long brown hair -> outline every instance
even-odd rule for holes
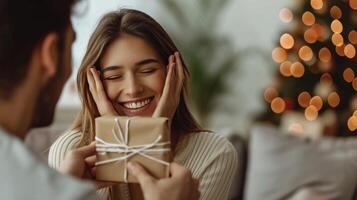
[[[81,129],[82,136],[78,146],[88,145],[95,137],[95,118],[100,116],[94,100],[90,92],[86,73],[89,67],[94,66],[98,67],[100,59],[108,45],[123,34],[128,34],[142,38],[157,51],[165,65],[167,65],[169,56],[178,50],[173,41],[159,23],[145,13],[136,10],[126,9],[122,9],[118,11],[111,12],[103,16],[91,37],[89,41],[88,46],[77,75],[77,84],[81,99],[82,109],[72,127]],[[186,134],[202,131],[202,129],[196,121],[189,110],[186,101],[188,93],[188,85],[189,73],[187,68],[183,61],[185,76],[179,104],[172,120],[171,128],[173,148],[174,150],[179,139]]]

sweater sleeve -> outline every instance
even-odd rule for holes
[[[236,149],[233,146],[226,138],[214,133],[200,133],[190,139],[191,141],[186,147],[183,157],[186,157],[182,163],[192,171],[192,175],[199,180],[199,189],[201,193],[200,199],[205,200],[225,200],[229,198],[230,187],[231,187],[237,168],[238,162],[238,157]]]
[[[208,200],[216,200],[220,199],[225,200],[229,198],[229,193],[237,167],[237,155],[236,151],[232,145],[226,143],[224,147],[224,151],[220,153],[212,160],[203,173],[202,177],[200,179],[200,185],[199,189],[201,193],[201,199]]]
[[[49,152],[48,158],[48,162],[49,166],[57,170],[58,170],[63,159],[67,152],[68,152],[76,147],[76,145],[80,140],[81,136],[81,132],[78,130],[72,130],[70,131],[65,133],[58,138],[51,146]],[[106,200],[109,194],[109,189],[107,188],[102,188],[104,189],[97,190],[97,194],[99,197],[99,199]]]

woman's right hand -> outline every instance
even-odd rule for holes
[[[114,108],[112,103],[111,102],[108,98],[105,90],[101,80],[99,76],[98,72],[94,67],[90,67],[87,71],[87,78],[89,86],[90,91],[95,102],[97,106],[97,108],[101,116],[117,116],[118,114]]]

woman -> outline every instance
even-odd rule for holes
[[[51,147],[49,157],[49,163],[53,168],[58,168],[63,157],[69,150],[90,144],[94,139],[95,135],[94,128],[94,119],[99,116],[110,115],[167,117],[171,119],[172,149],[174,153],[174,162],[181,164],[190,170],[194,178],[199,180],[199,189],[201,193],[201,199],[227,199],[229,190],[237,163],[237,157],[234,147],[225,139],[211,132],[204,131],[198,124],[189,111],[186,101],[189,73],[177,50],[175,45],[169,36],[159,24],[149,16],[139,11],[125,9],[105,15],[100,21],[90,40],[78,73],[77,82],[82,104],[82,109],[78,118],[70,130],[58,139]],[[103,199],[109,198],[120,199],[140,199],[140,187],[134,184],[123,184],[98,191]]]

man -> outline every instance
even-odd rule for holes
[[[79,179],[85,179],[84,175],[86,171],[91,171],[95,160],[95,144],[76,149],[67,155],[61,167],[61,172],[68,175],[62,175],[51,169],[35,158],[23,144],[24,139],[31,128],[35,127],[46,126],[52,123],[56,104],[66,81],[71,73],[71,46],[76,36],[70,22],[70,13],[75,0],[0,0],[0,134],[0,199],[61,199],[65,200],[72,199],[95,199],[94,182],[89,179],[85,181]],[[197,185],[188,170],[176,164],[171,165],[171,178],[157,180],[150,176],[138,163],[130,163],[129,172],[135,174],[141,185],[145,199],[183,199],[198,198]],[[101,183],[97,183],[97,187],[104,185]]]

